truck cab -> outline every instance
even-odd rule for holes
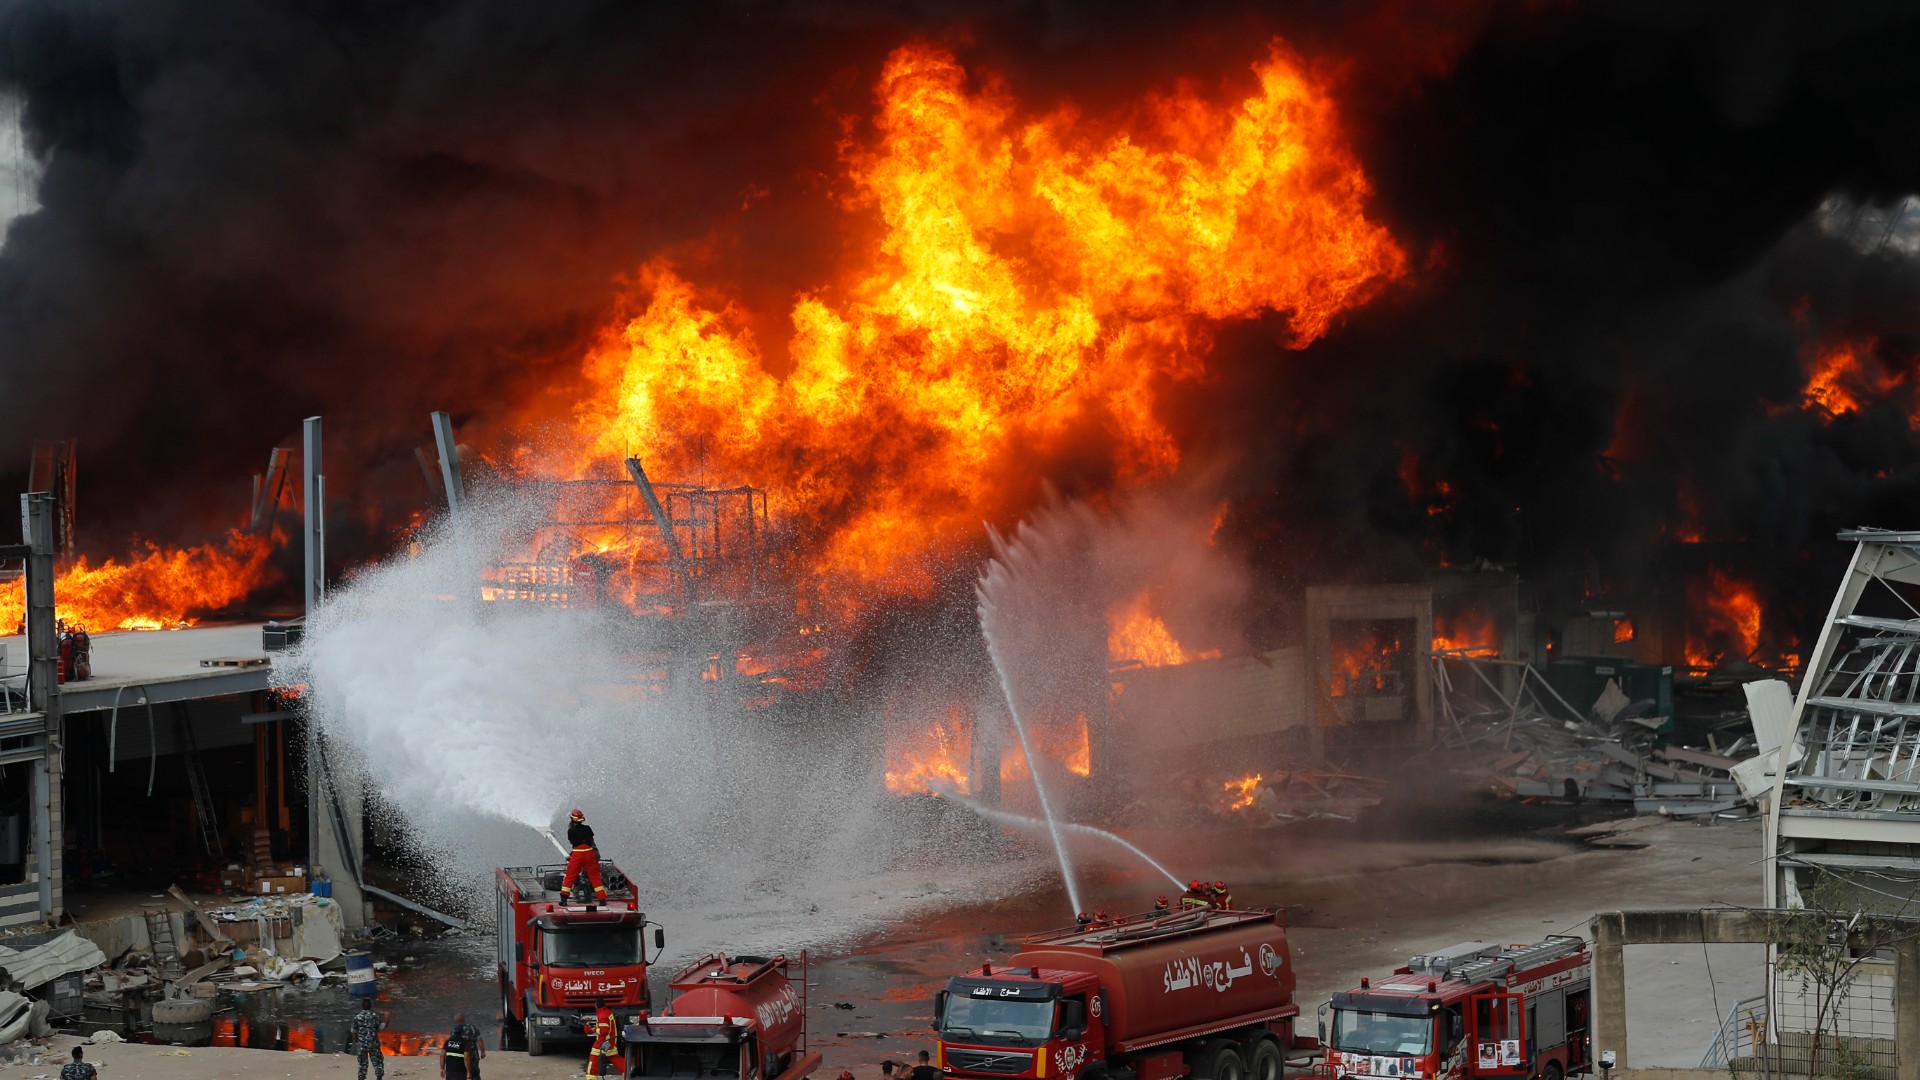
[[[564,866],[501,868],[497,873],[497,956],[503,1019],[508,1038],[532,1055],[542,1054],[554,1041],[590,1039],[597,1007],[607,1005],[622,1025],[649,1009],[647,928],[652,925],[654,950],[664,949],[664,933],[639,911],[631,884],[612,862],[603,860],[600,868],[609,893],[604,901],[571,904],[561,902],[560,887]]]
[[[1099,1017],[1104,1013],[1097,977],[1083,972],[1032,968],[995,975],[985,973],[956,976],[935,998],[935,1018],[941,1069],[953,1073],[1037,1078],[1072,1076],[1083,1062],[1104,1059],[1105,1031]]]

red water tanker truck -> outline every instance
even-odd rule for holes
[[[670,982],[671,1001],[661,1015],[642,1015],[621,1031],[628,1077],[693,1078],[727,1077],[736,1080],[802,1080],[820,1066],[821,1056],[806,1050],[804,995],[788,977],[788,958],[708,954],[677,972]]]
[[[987,964],[952,978],[933,1004],[940,1066],[948,1076],[986,1080],[1170,1080],[1191,1075],[1199,1080],[1280,1080],[1288,1052],[1318,1047],[1315,1038],[1296,1038],[1295,980],[1284,927],[1273,910],[1199,910],[1132,916],[1110,923],[1053,932],[1029,939],[1006,965]]]

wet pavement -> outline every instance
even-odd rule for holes
[[[1531,817],[1515,823],[1503,810],[1484,820],[1455,817],[1451,833],[1414,821],[1405,828],[1343,825],[1291,830],[1135,830],[1132,838],[1180,871],[1208,870],[1233,882],[1237,906],[1281,906],[1291,926],[1305,1014],[1349,973],[1357,958],[1379,950],[1383,934],[1414,918],[1430,922],[1445,909],[1472,911],[1490,890],[1519,901],[1541,876],[1541,867],[1580,856],[1580,846],[1555,837],[1515,835],[1565,823]],[[933,1044],[928,1026],[931,997],[955,972],[1017,952],[1019,939],[1070,922],[1070,905],[1054,874],[986,901],[945,900],[931,909],[904,897],[891,924],[882,909],[865,939],[809,959],[807,1010],[810,1047],[825,1057],[824,1076],[846,1069],[870,1078],[883,1060],[906,1061]],[[390,1054],[431,1053],[460,1012],[487,1034],[489,1047],[500,1047],[499,1004],[491,934],[437,939],[376,941],[368,948],[393,968],[380,974],[378,1008],[390,1017],[385,1042]],[[347,1020],[358,1005],[337,978],[319,986],[222,993],[210,1038],[215,1045],[339,1052],[347,1046]],[[1146,909],[1167,880],[1142,868],[1097,866],[1080,871],[1087,902],[1119,912]],[[676,949],[674,921],[668,921],[668,950],[652,974],[656,1000],[664,1000],[668,975],[698,957],[696,944],[717,927],[684,926]]]

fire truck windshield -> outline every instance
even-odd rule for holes
[[[1331,1043],[1335,1050],[1399,1056],[1422,1056],[1430,1053],[1435,1022],[1431,1015],[1409,1016],[1341,1009],[1335,1011]]]
[[[640,931],[638,926],[616,928],[571,928],[560,930],[550,930],[543,934],[543,959],[546,964],[570,968],[594,968],[633,965],[643,962]]]
[[[961,1041],[994,1040],[1014,1038],[1024,1042],[1045,1041],[1053,1030],[1055,1002],[1048,1000],[1009,1000],[963,997],[957,995],[949,999],[941,1023],[940,1032],[943,1037]]]

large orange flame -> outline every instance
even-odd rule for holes
[[[1724,658],[1743,660],[1753,657],[1760,650],[1763,627],[1763,607],[1754,586],[1718,568],[1712,568],[1703,587],[1690,589],[1695,627],[1687,636],[1686,655],[1688,665],[1697,668],[1710,668]]]
[[[1861,357],[1871,349],[1871,343],[1838,342],[1819,349],[1803,395],[1806,409],[1824,411],[1829,417],[1839,417],[1858,411],[1861,405],[1858,390],[1872,381],[1864,367]]]
[[[969,775],[973,721],[963,708],[954,706],[946,717],[933,723],[922,733],[905,732],[890,739],[885,781],[888,790],[894,794],[947,793],[968,794],[972,792]]]
[[[1482,611],[1465,611],[1451,617],[1435,616],[1432,650],[1436,652],[1446,651],[1458,655],[1483,658],[1496,657],[1500,654],[1501,635],[1492,617]]]
[[[921,593],[932,583],[921,554],[1016,514],[1038,464],[1098,437],[1118,481],[1166,475],[1182,456],[1156,410],[1158,385],[1204,375],[1215,325],[1272,311],[1286,314],[1288,344],[1300,348],[1324,334],[1338,316],[1406,272],[1405,253],[1363,212],[1371,188],[1345,143],[1332,101],[1277,43],[1256,67],[1253,93],[1221,108],[1187,87],[1151,99],[1126,121],[1096,121],[1069,110],[1029,116],[999,80],[971,77],[951,52],[931,43],[899,47],[880,74],[874,144],[845,151],[850,214],[878,217],[879,241],[842,279],[803,285],[789,315],[793,334],[771,361],[726,290],[701,287],[663,257],[636,275],[639,310],[608,328],[584,362],[577,458],[523,463],[551,474],[577,474],[633,453],[662,475],[707,475],[768,488],[781,515],[821,545],[815,568],[838,579]]]
[[[122,560],[108,559],[97,564],[83,557],[59,571],[54,582],[57,617],[89,631],[159,629],[193,625],[202,615],[226,609],[272,579],[270,539],[235,529],[220,541],[186,548],[164,548],[148,543],[145,552]],[[24,587],[17,581],[0,587],[0,633],[16,631],[25,618]]]
[[[1136,663],[1148,667],[1183,664],[1195,659],[1209,659],[1219,656],[1218,649],[1191,654],[1172,634],[1161,619],[1151,611],[1149,592],[1143,591],[1131,601],[1117,606],[1108,613],[1108,653],[1110,661],[1117,663]]]
[[[1229,810],[1241,810],[1252,806],[1256,799],[1259,787],[1263,780],[1263,774],[1254,773],[1235,780],[1224,782],[1223,791],[1227,797]]]

